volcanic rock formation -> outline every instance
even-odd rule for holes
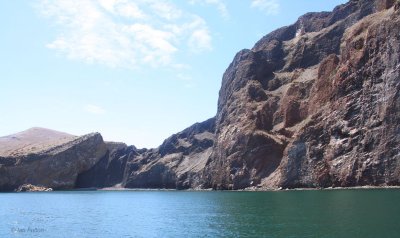
[[[213,118],[201,123],[197,123],[190,127],[166,139],[162,145],[156,149],[145,150],[140,152],[138,156],[128,162],[126,173],[126,179],[124,186],[130,188],[166,188],[179,189],[196,188],[201,187],[203,181],[201,177],[213,148],[215,137],[215,119]]]
[[[220,189],[239,189],[255,186],[267,188],[288,187],[288,188],[372,185],[394,185],[400,182],[399,132],[400,46],[400,20],[398,6],[394,1],[370,0],[354,0],[335,8],[332,12],[310,13],[303,16],[293,25],[279,29],[264,37],[250,50],[244,50],[238,53],[224,75],[219,98],[216,126],[216,143],[204,174],[207,178],[205,185]]]
[[[153,188],[211,188],[218,189],[322,187],[375,185],[380,186],[400,185],[400,17],[399,2],[392,0],[353,0],[337,7],[331,12],[309,13],[301,17],[295,24],[281,28],[265,36],[250,50],[241,50],[235,57],[223,76],[216,117],[194,125],[166,139],[162,145],[155,149],[140,149],[120,143],[104,142],[99,134],[92,134],[81,137],[35,129],[37,133],[24,133],[0,138],[0,190],[13,190],[24,184],[49,187],[54,189],[100,187]],[[48,138],[40,134],[52,134]]]
[[[74,136],[41,128],[32,128],[32,129],[10,136],[0,138],[0,191],[12,191],[24,184],[28,184],[56,189],[69,189],[74,188],[78,174],[89,169],[95,165],[102,156],[106,153],[107,149],[99,133],[94,133],[79,137]],[[11,150],[16,152],[8,152]]]

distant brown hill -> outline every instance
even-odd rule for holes
[[[14,134],[2,137],[0,137],[0,156],[7,157],[14,157],[32,153],[38,153],[45,150],[64,144],[77,138],[77,136],[71,135],[66,133],[48,129],[38,127],[34,127],[24,131]]]

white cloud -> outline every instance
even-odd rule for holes
[[[116,8],[116,13],[124,17],[136,19],[144,19],[148,17],[145,13],[142,12],[136,4],[130,3],[125,3],[127,4],[118,5]]]
[[[212,48],[211,42],[211,38],[210,34],[205,26],[206,25],[205,21],[202,18],[198,17],[197,18],[193,20],[190,24],[186,26],[186,28],[191,29],[191,34],[188,41],[189,47],[191,51],[198,53],[204,51],[211,50]]]
[[[174,20],[179,19],[182,15],[182,11],[173,5],[167,2],[163,1],[149,1],[151,2],[150,6],[154,11],[159,16],[165,19],[166,20]]]
[[[189,39],[189,46],[192,50],[194,52],[199,52],[207,50],[211,50],[211,38],[207,30],[203,29],[199,29],[199,30],[194,31],[191,35]]]
[[[192,4],[199,4],[197,3],[211,5],[215,6],[218,10],[222,17],[226,19],[229,18],[229,12],[226,4],[224,0],[190,0],[189,3]]]
[[[212,49],[211,43],[212,39],[206,23],[201,17],[184,11],[173,4],[168,0],[38,0],[37,7],[41,15],[50,19],[57,28],[58,33],[54,40],[47,44],[48,48],[55,50],[70,59],[82,61],[88,63],[103,64],[112,67],[121,67],[130,68],[145,65],[172,67],[183,63],[175,61],[176,52],[183,51],[187,47],[193,52],[202,52]]]
[[[113,14],[119,15],[123,17],[131,18],[136,19],[143,19],[147,17],[147,16],[138,6],[138,5],[133,2],[126,1],[122,0],[98,0],[99,4],[103,8],[107,11]]]
[[[251,5],[252,8],[256,8],[264,12],[268,15],[275,15],[279,13],[279,10],[280,6],[278,2],[278,0],[252,0]]]
[[[89,113],[99,115],[105,114],[106,112],[106,110],[99,106],[91,104],[88,104],[84,106],[84,110]]]
[[[195,86],[195,84],[193,78],[191,76],[180,73],[178,74],[177,75],[176,79],[181,81],[184,82],[184,87],[189,88],[194,88]]]

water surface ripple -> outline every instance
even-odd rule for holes
[[[377,189],[375,190],[343,190],[264,192],[227,192],[155,191],[75,191],[40,193],[0,193],[0,237],[170,237],[366,237],[400,237],[400,190]]]

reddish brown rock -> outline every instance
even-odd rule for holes
[[[306,14],[293,25],[276,30],[259,41],[252,50],[244,50],[238,53],[224,75],[218,106],[215,146],[204,174],[207,180],[205,185],[213,188],[236,189],[257,186],[269,188],[286,187],[314,187],[400,184],[399,129],[400,50],[400,16],[394,1],[354,0],[338,7],[332,12]]]

